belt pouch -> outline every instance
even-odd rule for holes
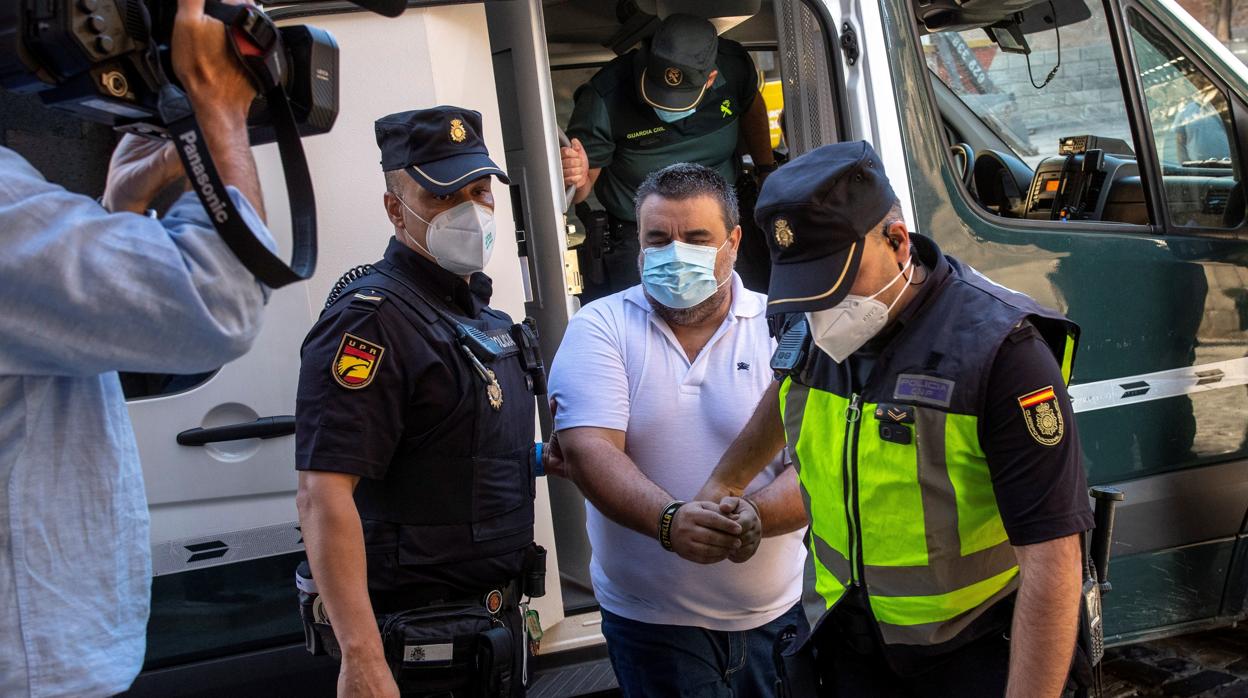
[[[546,560],[547,552],[545,548],[534,543],[526,554],[523,582],[523,589],[524,595],[533,598],[540,598],[546,594]]]
[[[452,692],[456,696],[486,696],[487,685],[497,683],[494,675],[498,668],[483,665],[482,660],[493,654],[483,646],[492,644],[493,631],[500,629],[510,647],[510,634],[501,621],[477,604],[444,604],[395,613],[381,618],[381,636],[386,657],[400,690],[405,692],[422,693]],[[508,675],[511,664],[504,662]]]

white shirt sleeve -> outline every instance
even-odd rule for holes
[[[551,397],[556,403],[555,430],[579,427],[592,427],[626,431],[629,423],[630,409],[629,383],[624,361],[622,327],[623,303],[611,304],[598,302],[583,309],[572,317],[552,366],[549,384]]]

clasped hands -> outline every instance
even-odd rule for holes
[[[763,536],[763,526],[757,507],[743,496],[742,491],[716,481],[712,477],[696,496],[678,509],[672,523],[670,536],[673,552],[690,561],[702,564],[713,564],[726,559],[738,563],[745,562],[754,555]],[[543,450],[543,468],[546,475],[574,479],[555,432]],[[558,405],[551,399],[551,414],[557,414]]]
[[[738,563],[744,562],[754,555],[762,538],[762,523],[755,505],[742,496],[728,495],[715,500],[701,498],[708,495],[705,486],[698,498],[685,504],[677,510],[670,535],[673,551],[684,559],[703,564],[712,564],[726,559]]]

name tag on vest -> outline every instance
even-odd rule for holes
[[[499,358],[504,358],[512,356],[519,353],[519,349],[508,328],[486,332],[485,335],[495,342],[499,350]]]
[[[905,400],[945,407],[949,407],[955,382],[950,380],[914,374],[900,374],[895,387],[893,398],[899,400]]]

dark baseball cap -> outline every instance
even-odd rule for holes
[[[491,160],[482,135],[481,114],[477,111],[451,106],[440,106],[429,109],[406,111],[382,117],[375,122],[376,139],[382,155],[381,163],[383,171],[404,170],[421,186],[436,195],[448,195],[484,176],[495,175],[504,183],[510,183],[506,173]]]
[[[710,73],[714,70],[718,47],[718,39],[715,28],[708,20],[685,14],[673,14],[665,19],[651,39],[645,57],[639,87],[642,100],[651,106],[664,111],[680,112],[695,108],[703,98]]]
[[[766,179],[756,204],[755,220],[766,234],[772,265],[767,314],[817,311],[837,305],[848,294],[856,276],[867,233],[881,222],[897,199],[877,154],[865,140],[822,146],[785,164]]]

